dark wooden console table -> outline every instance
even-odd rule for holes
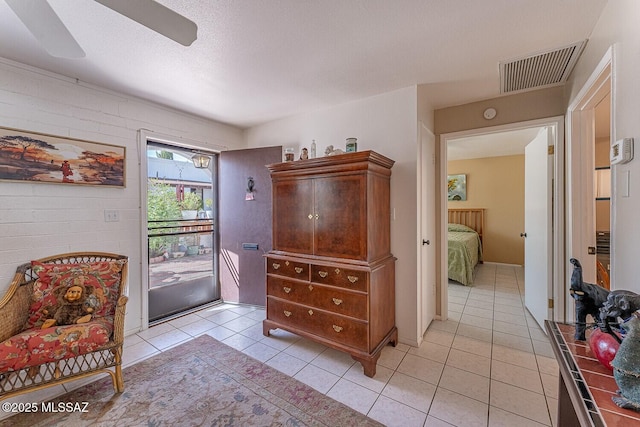
[[[559,378],[558,417],[556,425],[560,427],[589,426],[599,427],[640,426],[640,412],[618,408],[610,398],[616,394],[617,386],[611,372],[598,362],[588,346],[588,342],[574,340],[575,327],[573,325],[549,321],[545,321],[545,326],[554,352],[559,365],[560,374]],[[587,340],[591,331],[587,329]]]

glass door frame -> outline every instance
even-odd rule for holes
[[[148,216],[147,203],[148,177],[147,144],[154,142],[190,151],[219,155],[221,151],[228,148],[224,146],[209,144],[199,141],[189,140],[179,137],[161,134],[141,128],[138,132],[138,150],[140,189],[140,256],[141,262],[139,286],[135,288],[139,295],[139,299],[141,303],[141,317],[142,331],[149,328],[149,282],[148,271],[149,267],[148,250],[148,239],[147,220]],[[217,255],[219,251],[219,236],[215,235],[214,240],[214,273],[216,280],[216,294],[220,297],[219,257]],[[218,191],[216,187],[213,192],[218,199]],[[213,185],[217,187],[217,178]],[[214,217],[219,216],[214,212]],[[129,290],[134,291],[132,286]]]

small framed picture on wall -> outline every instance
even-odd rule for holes
[[[467,199],[466,178],[466,174],[458,174],[454,175],[448,175],[448,201],[464,201]]]

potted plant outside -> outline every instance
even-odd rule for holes
[[[213,200],[210,198],[209,198],[205,200],[205,206],[206,218],[210,218],[209,219],[213,218],[212,209],[213,204]]]
[[[182,219],[196,219],[198,211],[202,208],[202,201],[196,193],[189,192],[184,194],[184,199],[180,202],[180,206],[182,210]]]
[[[159,180],[151,179],[148,181],[147,204],[148,221],[153,222],[157,227],[177,225],[173,220],[180,218],[181,214],[181,209],[176,198],[174,188]],[[149,258],[155,262],[159,262],[169,257],[172,246],[179,241],[176,236],[156,236],[150,233],[149,238]]]

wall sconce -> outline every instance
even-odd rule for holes
[[[255,200],[255,196],[254,191],[255,183],[254,178],[250,176],[250,177],[247,178],[247,186],[245,198],[246,201],[251,201]]]
[[[202,154],[198,153],[193,156],[192,157],[191,159],[195,167],[201,169],[207,169],[209,166],[210,160],[211,160],[209,156]]]
[[[596,199],[599,200],[606,199],[610,199],[611,195],[611,171],[609,167],[603,168],[597,168],[595,171],[595,185]]]

